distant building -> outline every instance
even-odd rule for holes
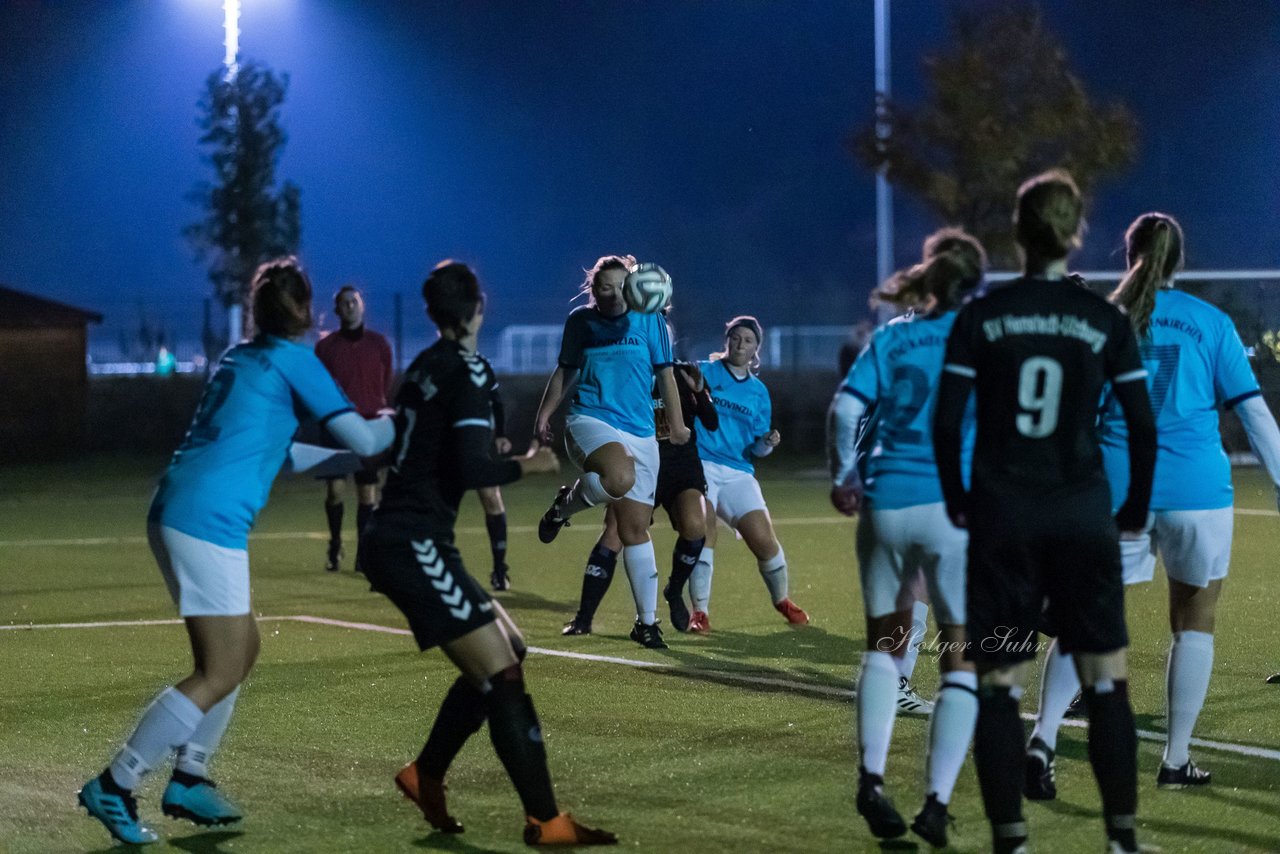
[[[101,323],[103,315],[0,286],[0,458],[12,461],[35,456],[50,456],[77,450],[84,445],[87,401],[87,323]]]

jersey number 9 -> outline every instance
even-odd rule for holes
[[[1015,424],[1019,433],[1029,438],[1043,438],[1053,433],[1057,425],[1063,377],[1062,365],[1054,359],[1043,357],[1034,357],[1026,360],[1020,370],[1018,390],[1018,403],[1023,411],[1016,416]]]

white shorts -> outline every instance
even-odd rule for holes
[[[631,489],[622,497],[653,506],[660,462],[658,443],[655,436],[640,437],[618,429],[598,419],[585,415],[577,414],[566,417],[566,449],[570,458],[578,468],[584,470],[586,458],[603,446],[610,443],[621,443],[635,462],[635,480]]]
[[[1162,559],[1168,578],[1196,587],[1207,587],[1209,583],[1227,577],[1232,544],[1234,512],[1232,507],[1209,510],[1156,511],[1152,528],[1137,539],[1120,541],[1125,585],[1152,581],[1157,555]]]
[[[768,511],[758,482],[752,474],[720,464],[703,460],[702,464],[707,488],[706,497],[719,518],[736,531],[739,523],[747,514],[756,511]]]
[[[182,617],[209,616],[238,616],[250,613],[249,567],[247,550],[227,548],[188,535],[166,526],[150,523],[148,527],[148,540],[170,594]]]
[[[865,612],[869,617],[881,617],[897,611],[899,595],[904,584],[909,584],[918,570],[923,572],[937,622],[954,625],[965,624],[965,595],[968,533],[950,524],[943,502],[897,509],[876,509],[864,507],[859,520],[857,535],[857,551]]]

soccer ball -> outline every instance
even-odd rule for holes
[[[623,285],[623,298],[630,308],[642,313],[654,313],[662,311],[669,305],[672,293],[672,284],[670,276],[656,263],[639,263],[629,270]]]

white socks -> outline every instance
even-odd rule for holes
[[[786,559],[783,551],[780,546],[777,554],[771,558],[758,561],[758,569],[772,599],[773,604],[778,604],[788,597],[789,583]]]
[[[623,553],[624,563],[636,605],[637,615],[641,623],[648,625],[655,624],[657,617],[657,604],[659,580],[655,553],[651,539],[641,544],[624,546]]]
[[[1174,634],[1168,661],[1167,679],[1168,733],[1163,763],[1170,767],[1182,767],[1189,759],[1189,743],[1193,729],[1204,703],[1210,678],[1214,653],[1214,636],[1210,633],[1194,631],[1183,631]]]
[[[1063,718],[1073,699],[1080,689],[1080,683],[1072,656],[1062,653],[1055,638],[1046,654],[1041,683],[1039,709],[1031,738],[1040,738],[1051,750],[1056,750],[1056,740]]]
[[[207,762],[219,745],[230,721],[240,688],[238,685],[229,695],[210,708],[193,733],[189,741],[178,748],[177,758],[175,768],[185,773],[208,779]]]
[[[865,652],[856,691],[857,717],[857,733],[861,756],[861,765],[868,773],[883,776],[890,744],[896,711],[899,674],[897,665],[890,654],[885,652]]]
[[[714,565],[714,550],[710,547],[703,547],[690,578],[689,587],[693,610],[709,613],[709,603]]]
[[[927,634],[928,605],[924,602],[916,600],[912,607],[912,624],[909,630],[908,641],[903,657],[897,660],[900,675],[910,681],[914,671],[919,654],[920,647],[923,643]]]
[[[577,513],[599,504],[615,501],[618,497],[610,495],[604,487],[599,475],[594,472],[586,472],[575,483],[561,509],[562,518],[566,519]]]
[[[136,789],[142,777],[177,748],[188,742],[205,715],[196,704],[175,688],[171,687],[161,692],[144,713],[135,731],[110,765],[110,773],[118,785],[129,790]]]
[[[926,793],[934,793],[942,804],[948,804],[973,736],[978,712],[976,673],[962,670],[942,674],[941,685],[930,720],[926,769],[927,781]]]

